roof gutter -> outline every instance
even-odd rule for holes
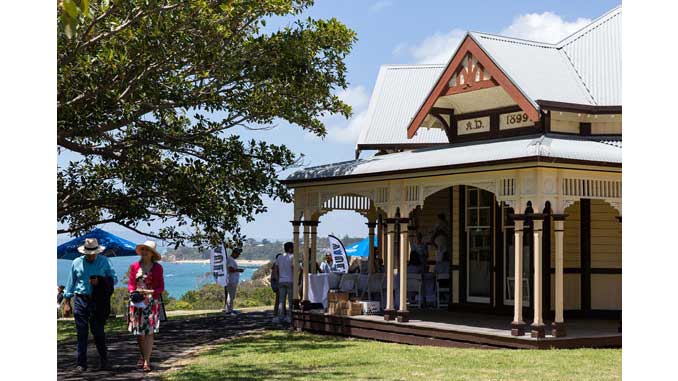
[[[330,181],[347,180],[352,180],[370,177],[415,174],[420,176],[408,176],[411,177],[427,177],[427,175],[421,174],[421,172],[430,171],[439,171],[468,168],[480,168],[493,165],[515,164],[536,163],[538,167],[541,164],[570,164],[592,166],[596,166],[608,168],[621,168],[623,164],[614,162],[605,162],[575,159],[557,158],[539,155],[531,156],[482,162],[482,166],[477,163],[467,163],[433,167],[413,168],[409,169],[350,175],[325,177],[309,179],[289,179],[281,180],[281,183],[289,186]]]

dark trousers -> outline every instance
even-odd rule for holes
[[[74,305],[73,309],[77,335],[77,347],[76,351],[77,361],[77,365],[87,368],[87,355],[88,333],[90,330],[94,338],[95,343],[101,362],[107,361],[107,350],[105,342],[104,322],[97,319],[94,313],[94,302],[89,302],[83,297],[76,295],[74,299]]]

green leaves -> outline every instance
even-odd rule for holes
[[[78,1],[74,0],[61,0],[59,3],[59,7],[63,10],[62,15],[61,14],[64,28],[64,32],[67,38],[72,38],[81,17],[87,17],[90,15],[89,0],[82,0]]]
[[[329,114],[350,115],[351,109],[332,93],[347,86],[344,60],[356,39],[355,33],[336,20],[295,19],[313,2],[300,0],[220,1],[199,1],[129,0],[109,3],[105,1],[63,1],[59,6],[58,63],[58,148],[79,153],[84,158],[58,170],[58,220],[69,227],[63,231],[82,232],[103,221],[110,221],[177,243],[188,241],[206,245],[227,239],[240,240],[240,224],[265,211],[263,196],[291,201],[289,190],[278,181],[277,173],[296,164],[297,156],[286,147],[254,141],[244,143],[237,134],[239,127],[266,127],[280,118],[323,137],[326,132],[321,116]],[[296,20],[288,26],[266,34],[259,29],[272,17],[286,17]],[[154,229],[144,228],[149,221]]]

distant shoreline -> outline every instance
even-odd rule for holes
[[[261,266],[267,264],[270,260],[236,260],[237,263],[242,266]],[[211,260],[207,259],[199,259],[194,260],[178,260],[166,263],[183,263],[204,264],[209,264]]]

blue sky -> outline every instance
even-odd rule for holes
[[[253,138],[286,145],[296,152],[305,154],[307,166],[353,159],[356,141],[380,65],[396,63],[445,63],[467,30],[493,33],[550,42],[555,42],[570,34],[619,4],[615,1],[430,1],[385,0],[359,1],[317,0],[315,6],[303,15],[315,18],[336,18],[357,32],[358,40],[347,60],[349,88],[338,94],[354,108],[354,116],[348,120],[337,117],[327,117],[328,136],[323,139],[305,133],[298,127],[282,122],[272,131],[233,131],[245,138]],[[291,235],[292,206],[269,200],[269,212],[256,216],[256,221],[243,226],[243,232],[250,237],[288,239]],[[363,236],[367,233],[364,217],[352,212],[333,212],[322,217],[318,230],[321,236],[329,234]],[[129,239],[140,239],[137,235],[112,226],[104,227]],[[278,20],[278,24],[286,24],[291,20]],[[368,156],[370,152],[363,152],[362,157]],[[59,237],[60,241],[68,237]]]

